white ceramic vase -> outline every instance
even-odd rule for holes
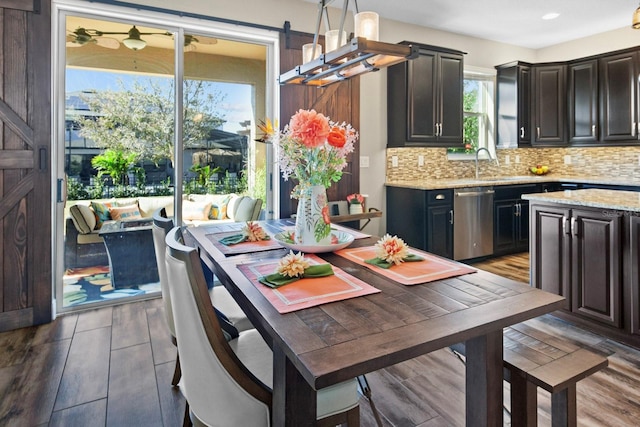
[[[363,213],[363,208],[362,204],[358,203],[353,203],[349,205],[349,213],[352,215],[359,214]]]
[[[295,228],[295,240],[297,244],[308,245],[329,245],[331,241],[330,232],[330,227],[327,196],[325,187],[321,185],[316,185],[308,188],[301,194],[298,203]]]

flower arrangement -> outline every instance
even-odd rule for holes
[[[269,240],[269,236],[264,230],[258,223],[251,221],[247,221],[246,225],[242,228],[243,235],[245,235],[247,241],[252,242],[262,241],[265,240]]]
[[[293,277],[298,277],[303,275],[305,270],[309,267],[309,262],[305,259],[303,254],[299,252],[297,254],[291,251],[286,256],[280,259],[276,272],[284,276]]]
[[[404,262],[412,262],[425,260],[423,258],[415,254],[410,253],[407,245],[401,238],[387,234],[384,235],[375,245],[375,251],[376,257],[371,259],[365,260],[366,263],[387,269],[395,265],[399,265]]]
[[[377,257],[389,263],[392,263],[397,265],[404,261],[404,259],[408,254],[408,248],[405,242],[399,237],[386,234],[383,238],[378,241],[375,246]]]
[[[261,139],[272,142],[279,147],[279,164],[285,181],[290,177],[295,178],[298,182],[292,193],[292,198],[299,198],[300,194],[310,186],[321,185],[327,188],[334,182],[339,181],[346,164],[346,156],[354,150],[354,144],[358,137],[358,133],[350,124],[333,122],[327,117],[313,110],[304,110],[300,109],[291,118],[289,123],[282,132],[277,133],[269,120],[259,126],[266,136]]]

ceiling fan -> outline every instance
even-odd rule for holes
[[[128,35],[122,42],[127,48],[134,50],[140,50],[146,47],[147,42],[140,37],[146,35],[174,36],[169,32],[140,32],[135,25],[127,32],[115,32],[103,31],[92,29],[79,28],[69,34],[67,38],[67,47],[80,47],[89,43],[94,43],[100,46],[112,49],[118,49],[121,42],[114,38],[104,37],[106,35]],[[198,38],[193,35],[185,34],[184,48],[185,52],[196,50],[196,43],[213,45],[217,43],[217,39],[209,37],[202,37]]]
[[[103,33],[97,30],[81,28],[77,28],[76,30],[71,32],[67,35],[66,44],[67,47],[81,47],[88,44],[95,44],[99,46],[111,49],[117,49],[120,47],[120,43],[117,39],[106,37],[102,37]]]

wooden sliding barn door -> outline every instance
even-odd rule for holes
[[[52,313],[51,222],[51,160],[50,99],[51,77],[51,15],[50,0],[0,0],[0,331],[50,322]]]
[[[360,92],[359,76],[351,79],[322,88],[294,85],[281,86],[280,93],[280,108],[281,128],[288,123],[291,116],[299,109],[313,109],[329,117],[332,121],[350,123],[356,130],[360,130],[360,110],[359,106]],[[329,201],[346,200],[347,195],[359,192],[359,149],[360,141],[358,141],[354,151],[349,157],[341,180],[330,187],[327,192]],[[305,33],[287,32],[280,35],[280,72],[286,72],[302,62],[302,44],[313,42],[313,36]],[[296,212],[297,201],[290,198],[290,194],[294,186],[291,180],[286,182],[280,177],[281,181],[280,202],[280,214],[282,218],[289,217]]]

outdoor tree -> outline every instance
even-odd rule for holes
[[[164,87],[154,80],[144,81],[136,80],[129,89],[121,81],[119,90],[100,91],[82,96],[92,114],[82,116],[78,119],[81,135],[94,141],[100,147],[126,153],[134,153],[136,161],[146,159],[157,163],[160,159],[170,159],[173,163],[174,117],[174,92],[172,84]],[[226,95],[212,88],[212,83],[202,81],[184,80],[183,139],[185,147],[192,147],[206,139],[210,130],[219,127],[224,121],[224,115],[218,110]]]

